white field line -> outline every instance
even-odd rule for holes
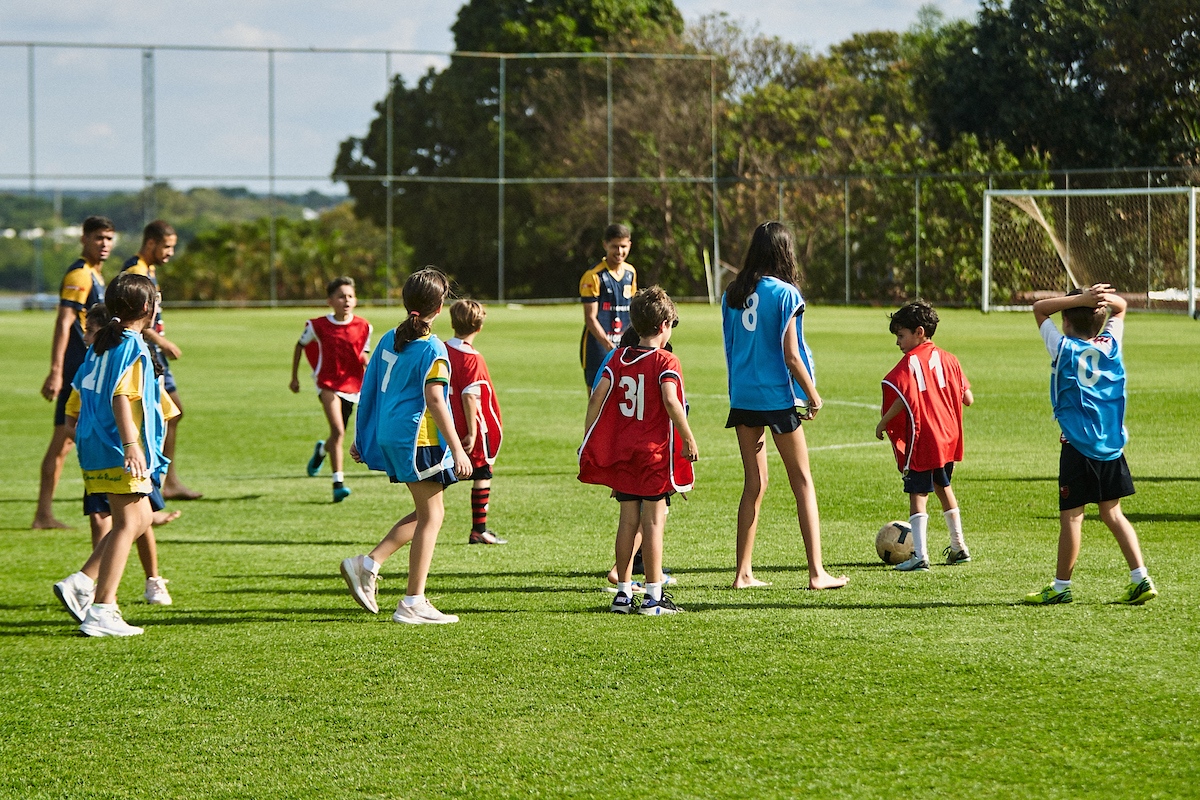
[[[520,394],[570,395],[586,399],[587,393],[581,390],[554,389],[522,387],[496,389],[502,395],[507,393]],[[829,399],[823,402],[828,405],[864,408],[875,410],[880,408],[880,403],[869,403]],[[687,393],[689,399],[719,400],[728,401],[728,394],[701,394]]]

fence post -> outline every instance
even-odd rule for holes
[[[714,286],[715,292],[719,297],[720,291],[722,273],[719,226],[719,192],[717,158],[716,117],[716,63],[715,58],[710,61],[710,128],[712,205]]]
[[[497,299],[502,302],[505,298],[505,181],[505,116],[506,94],[506,59],[502,54],[499,58],[499,96],[498,177],[498,233],[497,256],[498,282]]]
[[[851,290],[850,283],[851,279],[850,260],[850,223],[849,200],[849,182],[848,178],[843,178],[843,199],[844,221],[844,243],[845,275],[845,302],[848,306],[851,301]]]
[[[155,75],[154,52],[152,48],[142,50],[142,76],[143,174],[144,185],[143,198],[143,225],[147,224],[156,216],[155,201],[153,193],[156,168],[155,117]]]
[[[915,272],[915,296],[918,300],[921,296],[920,283],[920,269],[921,265],[920,256],[920,236],[921,232],[920,221],[920,189],[921,179],[919,173],[914,180],[914,250]]]
[[[606,117],[607,139],[607,224],[613,224],[614,218],[614,185],[613,152],[613,102],[612,79],[612,55],[607,53],[605,57],[606,71]]]
[[[384,281],[384,304],[386,308],[391,304],[390,281],[394,263],[394,190],[393,185],[394,163],[394,97],[392,71],[391,50],[385,54],[386,88],[386,112],[387,116],[386,131],[386,173],[385,185],[386,195],[386,220],[385,225],[386,247],[386,257]]]
[[[27,48],[28,135],[29,192],[31,201],[36,199],[36,146],[35,103],[35,45],[29,44]],[[32,266],[31,287],[34,293],[40,292],[42,285],[42,250],[40,238],[34,241],[34,258]]]
[[[275,53],[272,48],[268,53],[268,173],[269,245],[269,277],[270,287],[269,296],[271,308],[277,306],[276,245],[275,173]]]
[[[990,311],[990,282],[991,260],[991,205],[992,199],[990,186],[984,195],[983,210],[982,275],[981,298],[981,310],[984,314]]]
[[[1197,227],[1196,223],[1197,205],[1197,189],[1193,186],[1189,194],[1188,217],[1188,242],[1189,246],[1188,263],[1188,313],[1191,318],[1196,319],[1196,305],[1195,294],[1196,290],[1197,244]]]

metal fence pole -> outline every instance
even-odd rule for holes
[[[848,306],[851,301],[851,293],[850,246],[850,222],[849,199],[849,179],[843,179],[844,232],[845,286],[845,302]]]
[[[391,51],[385,53],[386,89],[386,134],[387,138],[386,147],[386,168],[387,176],[385,181],[386,199],[386,219],[385,224],[386,246],[386,257],[384,281],[384,305],[390,307],[391,299],[390,288],[392,271],[394,267],[394,234],[393,230],[394,204],[393,187],[394,161],[394,95]]]
[[[154,192],[156,165],[155,116],[155,74],[154,49],[148,48],[142,51],[142,110],[143,162],[144,189],[143,194],[143,225],[148,224],[156,215]]]
[[[610,226],[614,220],[614,176],[613,153],[613,96],[612,73],[612,57],[610,53],[605,57],[606,69],[606,116],[607,138],[607,221]]]
[[[991,209],[992,199],[990,185],[984,196],[983,205],[982,268],[981,309],[982,313],[988,313],[990,309],[991,259]]]
[[[784,222],[784,201],[783,182],[781,179],[778,183],[777,192],[777,205],[778,209],[777,218],[780,222]]]
[[[714,292],[717,297],[721,292],[721,280],[723,269],[721,265],[719,223],[719,195],[716,126],[716,63],[715,59],[710,62],[710,123],[712,204]]]
[[[499,57],[499,106],[498,111],[499,121],[498,152],[498,225],[497,264],[498,278],[497,299],[502,302],[505,298],[505,150],[505,116],[506,94],[506,60],[504,56]]]
[[[915,297],[919,299],[921,295],[920,286],[920,269],[921,265],[920,256],[920,237],[921,233],[920,222],[920,189],[921,179],[919,175],[914,178],[914,250],[915,274]]]
[[[1196,222],[1197,206],[1197,190],[1194,186],[1189,193],[1188,218],[1188,244],[1189,248],[1188,259],[1188,313],[1191,318],[1196,319],[1196,300],[1195,295],[1196,291],[1197,241],[1197,226]]]
[[[269,187],[268,198],[269,220],[269,258],[270,306],[277,307],[276,264],[276,220],[275,197],[275,50],[268,50],[268,179]]]
[[[27,48],[28,140],[29,191],[31,202],[36,199],[36,148],[35,83],[35,46],[31,43]],[[40,238],[33,241],[34,249],[34,259],[31,268],[31,288],[34,293],[40,292],[42,287],[42,251]]]

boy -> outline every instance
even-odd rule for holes
[[[585,382],[590,393],[604,356],[615,347],[630,324],[630,300],[637,291],[636,272],[625,260],[631,249],[631,231],[626,225],[612,224],[604,230],[605,259],[581,277],[579,290],[584,316],[585,326],[581,341],[581,361],[585,374]]]
[[[927,499],[930,492],[937,494],[949,530],[950,544],[943,552],[947,565],[963,564],[971,560],[963,535],[960,511],[950,483],[954,465],[963,458],[962,408],[974,403],[970,385],[955,357],[932,343],[939,320],[936,310],[926,301],[915,301],[906,305],[890,317],[889,331],[896,336],[896,345],[904,355],[882,381],[883,401],[881,419],[876,428],[877,439],[887,437],[891,443],[910,503],[910,522],[914,548],[913,557],[893,567],[899,571],[928,571],[927,532]]]
[[[579,481],[611,487],[621,507],[615,550],[618,573],[617,593],[609,610],[626,615],[634,610],[632,584],[632,560],[639,523],[643,531],[642,546],[646,577],[645,598],[637,612],[646,615],[675,614],[681,610],[663,590],[662,555],[667,498],[673,492],[690,490],[694,479],[692,465],[698,456],[698,448],[687,421],[680,363],[673,353],[663,350],[679,320],[673,303],[660,287],[652,287],[636,294],[630,306],[631,321],[640,338],[636,346],[621,348],[610,358],[590,399],[585,424],[585,438],[580,450]]]
[[[350,277],[340,276],[327,285],[327,302],[333,313],[307,321],[303,332],[294,349],[290,387],[294,394],[301,390],[297,374],[300,356],[304,351],[313,369],[313,375],[330,429],[330,435],[326,440],[317,442],[306,468],[309,477],[317,476],[325,457],[329,453],[333,472],[333,503],[342,502],[352,491],[344,485],[342,448],[346,426],[358,400],[369,351],[372,326],[364,319],[353,314],[356,304],[355,281]]]
[[[1155,598],[1158,594],[1143,561],[1136,532],[1121,510],[1120,499],[1136,491],[1122,450],[1128,437],[1123,423],[1126,401],[1122,346],[1126,302],[1107,284],[1102,283],[1059,297],[1040,300],[1033,305],[1035,320],[1052,360],[1051,397],[1055,417],[1061,428],[1059,478],[1060,531],[1056,576],[1050,585],[1023,598],[1027,604],[1072,603],[1071,576],[1079,553],[1085,505],[1098,503],[1101,519],[1113,533],[1130,568],[1130,582],[1116,603],[1139,605]],[[1062,311],[1062,334],[1057,330],[1050,316]]]
[[[500,448],[502,437],[502,421],[498,402],[484,358],[472,345],[481,329],[486,315],[483,305],[474,300],[464,299],[455,302],[449,310],[455,336],[446,342],[450,366],[450,403],[456,430],[471,461],[473,486],[471,491],[472,527],[469,537],[469,544],[499,545],[508,543],[486,527],[493,465]]]
[[[169,420],[163,447],[164,454],[170,462],[163,482],[162,495],[165,499],[196,500],[203,497],[202,493],[191,490],[178,477],[175,456],[176,432],[183,415],[183,405],[167,358],[178,360],[181,356],[181,349],[165,337],[162,317],[161,292],[159,292],[156,315],[152,325],[144,330],[143,334],[152,358],[161,366],[164,390],[169,396],[179,414]],[[147,276],[159,291],[156,270],[172,258],[177,242],[177,234],[171,225],[162,220],[154,220],[144,227],[141,249],[124,263],[122,271]]]
[[[60,291],[60,301],[53,334],[50,372],[44,382],[41,393],[47,400],[56,402],[53,435],[41,465],[39,495],[32,529],[65,528],[71,527],[54,517],[52,504],[54,492],[61,474],[66,455],[70,452],[74,439],[66,428],[65,409],[71,390],[71,383],[86,354],[82,315],[91,306],[104,300],[104,282],[101,270],[115,241],[115,227],[107,217],[91,216],[84,220],[81,239],[82,257],[71,264],[63,278]]]

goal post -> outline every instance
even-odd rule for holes
[[[1092,189],[988,190],[984,192],[981,307],[982,311],[1027,310],[1038,299],[1099,282],[1111,283],[1133,308],[1173,311],[1196,317],[1197,187],[1151,187],[1124,189]]]

